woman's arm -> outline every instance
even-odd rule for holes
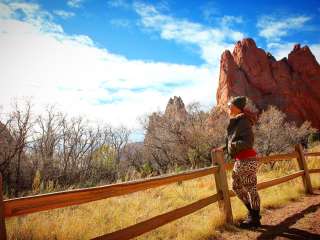
[[[228,150],[227,143],[228,145],[228,139],[226,136],[225,140],[225,144],[219,147],[214,147],[210,148],[213,150],[211,151],[220,150],[221,150],[225,152]]]

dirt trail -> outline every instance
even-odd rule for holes
[[[261,218],[262,227],[253,231],[245,230],[231,226],[227,226],[222,229],[220,229],[217,237],[211,238],[216,240],[229,239],[233,240],[252,239],[300,239],[316,239],[320,240],[320,190],[316,190],[314,195],[307,195],[296,201],[292,202],[281,208],[270,210],[265,210],[262,214],[262,220]]]

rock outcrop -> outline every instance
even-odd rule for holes
[[[181,97],[174,96],[174,98],[170,98],[168,102],[164,114],[155,112],[150,115],[148,120],[147,134],[146,132],[145,141],[148,139],[151,132],[154,132],[159,130],[162,131],[161,125],[170,123],[176,126],[182,124],[187,120],[188,116],[185,106]]]
[[[148,126],[147,128],[148,130],[145,137],[145,141],[147,139],[150,132],[156,131],[159,127],[160,126],[166,122],[170,122],[174,124],[178,124],[183,123],[187,120],[188,116],[185,106],[181,97],[174,96],[174,98],[170,98],[167,104],[164,114],[155,112],[150,115],[148,120]]]
[[[174,96],[174,98],[170,98],[170,99],[166,107],[165,113],[164,115],[169,118],[174,119],[177,121],[185,121],[186,119],[188,114],[186,110],[185,106],[181,97]]]
[[[287,115],[288,121],[294,121],[299,125],[306,120],[310,121],[314,127],[320,130],[320,66],[308,46],[301,47],[298,43],[287,57],[277,61],[270,53],[266,53],[263,49],[258,48],[252,39],[244,39],[241,41],[237,42],[232,53],[227,50],[221,55],[219,84],[216,96],[217,100],[217,104],[221,106],[225,105],[230,97],[240,95],[244,95],[251,99],[259,110],[265,110],[270,105],[276,106]]]

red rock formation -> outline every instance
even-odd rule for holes
[[[306,120],[310,120],[313,126],[320,130],[320,66],[307,45],[301,48],[299,44],[295,45],[288,57],[277,61],[272,55],[257,47],[255,43],[252,39],[245,39],[237,43],[232,53],[227,50],[222,54],[221,59],[219,84],[216,96],[218,105],[225,105],[230,97],[240,95],[244,95],[251,99],[259,110],[264,110],[270,105],[275,105],[281,110],[286,113],[288,120],[293,120],[299,125]]]
[[[181,98],[181,97],[174,96],[174,98],[170,98],[170,99],[166,107],[165,114],[165,116],[169,118],[174,119],[177,121],[185,121],[188,115],[184,104],[182,99]]]

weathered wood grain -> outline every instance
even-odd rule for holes
[[[309,173],[320,173],[320,169],[311,169],[310,168]]]
[[[289,160],[293,158],[297,158],[298,157],[298,153],[296,152],[291,152],[293,153],[285,154],[272,155],[270,156],[259,157],[255,158],[261,163],[267,163],[277,161],[284,161]],[[232,170],[234,165],[234,163],[225,163],[225,169],[228,170]]]
[[[215,175],[215,180],[217,192],[220,194],[221,193],[223,197],[222,200],[219,200],[219,207],[221,212],[224,217],[225,221],[230,224],[234,223],[233,222],[233,217],[230,199],[228,185],[226,172],[224,160],[223,151],[214,151],[216,152],[212,152],[212,160],[213,164],[217,163],[219,167],[218,171]]]
[[[303,150],[303,148],[301,144],[299,144],[295,146],[296,153],[297,152],[298,152],[298,156],[297,158],[300,170],[304,170],[304,175],[302,176],[305,189],[306,193],[311,194],[313,194],[313,191],[310,177],[309,172],[308,166],[306,162],[305,157]]]
[[[199,200],[193,203],[166,213],[162,214],[139,223],[128,227],[99,237],[93,238],[95,240],[128,240],[150,231],[168,223],[175,220],[188,215],[213,203],[217,201],[223,197],[219,194],[215,194],[215,195]]]
[[[217,171],[218,167],[209,167],[201,169],[185,172],[173,175],[161,176],[148,179],[139,180],[130,182],[122,183],[90,188],[52,193],[7,200],[4,201],[4,212],[6,217],[10,217],[25,214],[47,210],[85,203],[112,197],[125,195],[131,193],[173,183],[175,182],[188,180],[213,174]]]
[[[304,153],[305,156],[320,156],[320,152],[311,152],[309,153]]]
[[[288,160],[299,157],[297,152],[293,152],[291,153],[286,154],[282,154],[267,156],[260,157],[256,158],[259,159],[257,160],[263,163],[267,163],[275,161],[283,161]]]

